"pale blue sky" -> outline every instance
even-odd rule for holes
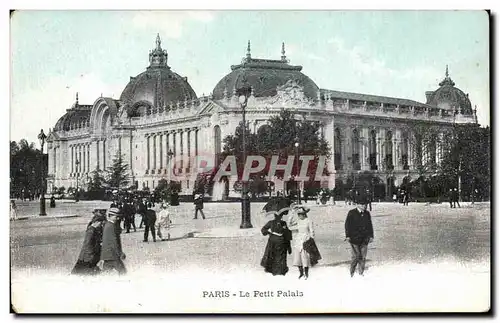
[[[280,58],[281,41],[285,42],[291,64],[302,65],[304,73],[313,79],[321,88],[406,98],[425,102],[425,91],[435,90],[444,76],[445,64],[449,65],[450,75],[458,87],[470,96],[473,105],[477,105],[480,124],[489,125],[489,54],[488,15],[482,11],[199,11],[192,12],[174,11],[22,11],[14,14],[11,20],[11,140],[27,139],[34,142],[41,126],[47,131],[74,102],[75,92],[79,92],[80,104],[92,104],[101,94],[118,98],[131,77],[143,72],[148,65],[148,51],[153,48],[157,32],[162,38],[162,45],[169,53],[169,64],[176,73],[187,77],[198,96],[210,93],[218,81],[230,71],[230,65],[239,63],[245,54],[247,40],[251,40],[253,58]]]

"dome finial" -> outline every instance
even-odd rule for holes
[[[156,39],[156,49],[161,50],[161,39],[159,34],[158,32]]]
[[[281,53],[282,54],[281,59],[282,61],[286,61],[285,48],[285,44],[286,43],[282,42],[282,46]]]
[[[448,65],[446,65],[445,76],[444,80],[439,83],[440,86],[448,85],[452,86],[456,85],[455,84],[451,79],[449,76],[449,70]]]
[[[247,48],[247,52],[246,56],[249,60],[251,57],[251,47],[250,40],[248,40]]]

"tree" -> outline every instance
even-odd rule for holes
[[[42,155],[42,152],[36,148],[34,143],[29,144],[25,139],[21,139],[18,144],[14,141],[10,141],[10,185],[11,195],[18,197],[21,197],[23,192],[24,197],[28,197],[28,194],[33,196],[37,192],[41,192],[42,178],[46,178],[48,168],[46,155]],[[43,166],[44,174],[41,173],[42,169],[42,163],[45,163],[45,168]]]
[[[476,124],[472,125],[456,125],[447,144],[439,172],[443,182],[446,184],[446,189],[455,188],[459,187],[459,177],[461,181],[461,192],[463,197],[469,197],[474,190],[478,188],[479,194],[489,199],[491,186],[490,152],[491,148],[490,143],[491,129],[488,127],[481,127]]]
[[[326,141],[320,135],[320,122],[304,120],[296,120],[293,112],[283,109],[278,116],[271,117],[262,130],[255,133],[251,133],[247,123],[246,127],[238,126],[234,135],[230,135],[224,138],[223,145],[222,160],[228,156],[235,156],[238,169],[238,178],[241,178],[243,167],[245,162],[242,157],[242,137],[244,129],[246,130],[247,155],[254,155],[263,156],[266,161],[266,165],[262,171],[251,174],[249,180],[255,183],[252,187],[256,190],[256,194],[262,193],[264,186],[261,182],[265,180],[269,170],[270,163],[272,156],[279,156],[278,163],[285,164],[287,160],[288,156],[295,156],[296,152],[295,143],[298,139],[299,145],[299,155],[306,155],[315,156],[315,159],[309,162],[307,173],[308,178],[314,178],[318,164],[320,156],[325,156],[330,159],[330,150]],[[303,162],[295,162],[293,166],[291,175],[295,177],[299,174]],[[278,178],[283,179],[284,171],[279,171],[275,173]],[[327,174],[328,170],[322,174]]]
[[[88,188],[88,198],[92,200],[97,199],[104,199],[105,193],[105,179],[103,175],[101,170],[97,167],[95,170],[91,172],[91,177]]]
[[[172,181],[168,182],[167,180],[163,179],[161,179],[158,183],[154,190],[154,196],[159,199],[165,201],[169,201],[172,193],[179,193],[181,189],[181,183],[176,181]]]
[[[111,166],[107,170],[107,175],[105,181],[105,185],[110,189],[116,189],[118,190],[127,188],[129,181],[129,175],[127,171],[129,165],[125,163],[123,155],[117,153],[114,158]]]

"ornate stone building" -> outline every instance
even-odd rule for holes
[[[168,66],[168,52],[162,49],[159,35],[155,47],[149,54],[150,67],[135,77],[131,77],[119,99],[100,97],[91,105],[80,104],[77,95],[75,103],[59,120],[50,132],[48,140],[49,168],[48,186],[86,187],[94,169],[107,169],[118,152],[124,156],[133,182],[138,186],[153,189],[162,178],[168,179],[168,167],[173,159],[186,158],[175,166],[177,173],[190,173],[193,165],[186,159],[198,155],[209,156],[215,161],[222,149],[221,138],[234,133],[243,116],[236,92],[239,87],[251,85],[252,90],[245,113],[253,131],[263,130],[268,119],[283,109],[294,110],[296,118],[321,121],[322,134],[332,148],[332,157],[327,164],[328,170],[333,170],[335,180],[323,184],[332,187],[340,181],[345,182],[354,173],[365,171],[373,172],[387,185],[400,185],[404,179],[421,176],[418,165],[439,163],[443,152],[440,140],[453,124],[478,122],[467,95],[455,86],[446,69],[445,77],[437,90],[425,93],[426,103],[404,99],[320,89],[309,77],[302,73],[302,66],[289,65],[283,44],[281,60],[252,59],[249,42],[246,56],[239,65],[231,65],[231,72],[219,81],[211,95],[198,97],[188,82],[187,77],[181,77]],[[436,130],[436,137],[424,146],[414,129],[416,125]],[[192,192],[194,177],[182,181],[183,194]],[[226,184],[232,192],[233,178]]]

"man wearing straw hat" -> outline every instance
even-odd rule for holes
[[[104,225],[100,261],[102,264],[102,272],[111,272],[115,271],[119,274],[126,274],[126,269],[123,260],[126,257],[122,250],[122,247],[120,235],[121,230],[119,226],[119,219],[122,215],[118,208],[109,208],[107,216],[107,220]]]

